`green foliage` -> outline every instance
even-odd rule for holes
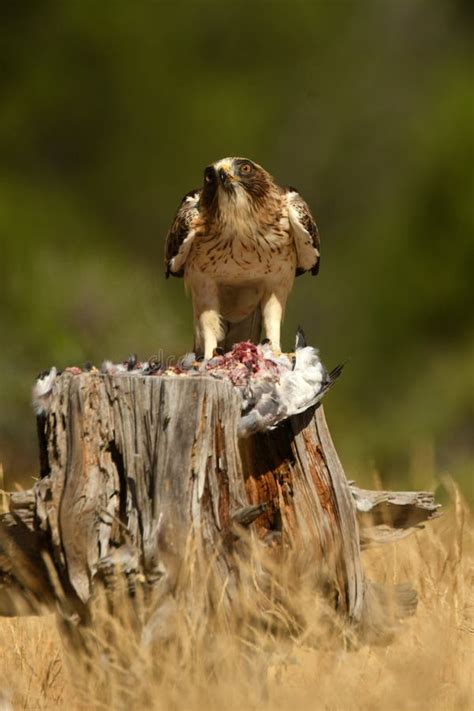
[[[0,455],[7,463],[19,457],[30,437],[29,386],[38,369],[126,356],[132,350],[146,356],[161,349],[180,354],[190,346],[191,310],[179,280],[164,281],[161,256],[167,228],[181,196],[200,183],[202,167],[223,155],[247,155],[265,165],[282,183],[296,184],[313,208],[322,234],[322,264],[319,279],[298,278],[285,322],[286,345],[290,348],[296,324],[301,322],[329,365],[350,358],[343,378],[328,400],[327,409],[342,456],[359,480],[367,479],[371,459],[387,478],[404,479],[415,442],[432,440],[439,466],[465,468],[474,455],[468,432],[473,416],[472,396],[473,312],[469,305],[473,269],[473,99],[470,63],[470,4],[427,0],[345,3],[258,0],[223,3],[210,1],[127,3],[32,1],[3,7],[1,46],[0,177],[0,329]]]

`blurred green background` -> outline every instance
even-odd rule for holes
[[[261,1],[121,2],[26,0],[2,4],[0,58],[0,339],[0,456],[8,484],[30,482],[37,469],[34,419],[30,405],[30,389],[37,372],[47,367],[123,358],[135,351],[143,358],[163,348],[168,354],[183,354],[192,344],[191,308],[179,279],[164,281],[162,258],[165,234],[182,195],[200,184],[203,166],[226,155],[244,155],[262,164],[282,183],[296,185],[308,201],[319,224],[322,241],[321,273],[316,279],[307,275],[297,279],[284,326],[285,346],[290,349],[297,323],[301,323],[329,367],[348,359],[344,375],[326,402],[327,417],[348,476],[371,486],[375,474],[388,486],[433,486],[433,473],[451,471],[469,494],[474,457],[473,433],[474,347],[472,284],[474,275],[472,26],[474,5],[468,0],[386,0],[342,2]]]

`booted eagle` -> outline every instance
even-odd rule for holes
[[[167,237],[165,251],[166,276],[184,276],[186,291],[191,292],[194,314],[195,350],[210,359],[218,346],[228,351],[234,343],[246,340],[259,342],[262,319],[266,337],[275,352],[280,350],[280,332],[287,299],[296,276],[308,271],[315,275],[319,269],[320,243],[318,229],[307,205],[295,188],[278,186],[271,175],[259,165],[245,158],[231,157],[217,161],[205,169],[203,187],[188,193],[183,199]]]

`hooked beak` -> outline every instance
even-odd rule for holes
[[[232,184],[234,180],[234,176],[225,168],[221,167],[218,172],[220,182],[222,186],[226,192],[232,192],[233,188]]]

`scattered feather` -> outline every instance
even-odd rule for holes
[[[188,353],[175,364],[161,363],[156,355],[142,362],[134,354],[123,362],[116,364],[109,360],[103,361],[100,371],[101,375],[130,377],[139,376],[189,377],[208,375],[217,379],[228,380],[240,393],[242,400],[242,415],[238,430],[239,437],[247,437],[254,433],[275,428],[285,419],[300,413],[317,404],[333,385],[344,367],[340,365],[328,373],[321,361],[318,350],[307,345],[303,330],[299,328],[296,336],[295,353],[275,354],[267,340],[258,345],[246,341],[235,344],[231,351],[225,353],[217,349],[210,360],[197,359],[195,353]],[[38,379],[33,390],[33,402],[37,414],[47,411],[53,383],[58,374],[54,367]],[[64,371],[73,375],[99,373],[93,365],[88,363],[84,370],[77,367],[68,367]]]

